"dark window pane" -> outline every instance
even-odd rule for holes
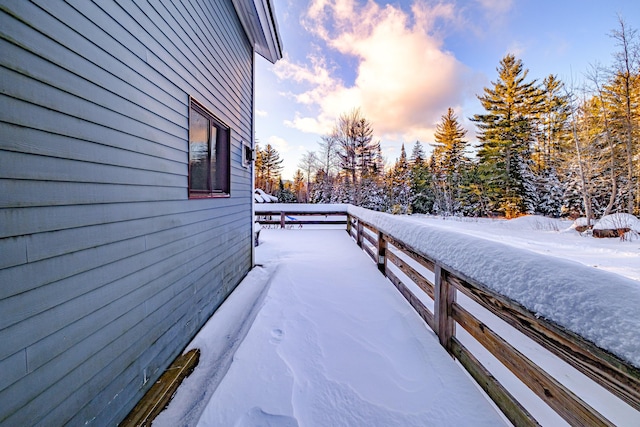
[[[209,191],[208,176],[210,167],[209,158],[209,120],[201,114],[192,108],[190,114],[189,145],[190,179],[190,189],[198,191]]]

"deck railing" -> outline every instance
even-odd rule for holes
[[[297,211],[293,212],[289,212],[281,210],[267,210],[256,211],[256,221],[262,225],[272,226],[272,224],[281,228],[309,225],[347,225],[347,213],[346,209],[342,210],[334,210],[318,212],[303,212]]]
[[[441,344],[470,374],[513,424],[519,426],[533,426],[539,424],[528,410],[508,391],[458,338],[455,327],[462,327],[543,401],[572,426],[609,426],[614,424],[508,342],[457,302],[457,292],[461,293],[577,370],[636,410],[640,412],[640,370],[572,332],[549,321],[538,317],[521,305],[493,291],[486,286],[444,265],[437,259],[429,257],[397,238],[378,230],[375,226],[345,210],[330,212],[334,215],[346,215],[346,231],[364,251],[437,335]],[[279,215],[281,227],[300,221],[287,222],[287,212],[273,210],[256,215]],[[292,212],[296,217],[325,216],[328,212]],[[433,310],[428,308],[420,291],[433,300]],[[416,285],[413,290],[398,276],[404,276]],[[419,271],[424,268],[434,274],[432,280]],[[322,222],[312,220],[306,223],[315,224]],[[403,274],[394,274],[394,269]],[[277,223],[272,220],[266,224]]]

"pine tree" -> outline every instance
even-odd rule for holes
[[[310,203],[331,203],[332,199],[333,189],[332,181],[327,175],[323,169],[320,169],[316,172],[310,193]]]
[[[254,187],[265,190],[266,184],[264,174],[265,176],[264,157],[263,152],[258,143],[256,141],[255,149],[256,153],[256,157],[254,165],[255,174],[254,181]]]
[[[292,186],[290,182],[283,182],[282,179],[278,179],[278,191],[275,193],[279,203],[296,203],[297,201],[296,196],[293,190],[292,191]]]
[[[276,184],[280,178],[280,174],[283,168],[282,164],[283,160],[280,157],[276,149],[269,144],[267,144],[265,148],[261,150],[257,145],[256,148],[257,153],[255,166],[256,172],[255,187],[263,189],[265,192],[270,194],[277,189]]]
[[[389,204],[391,208],[391,212],[395,214],[406,214],[411,213],[411,203],[412,199],[411,188],[411,180],[409,164],[406,154],[404,144],[402,144],[400,157],[389,172],[387,180],[389,199]]]
[[[432,183],[432,177],[427,164],[425,154],[421,143],[417,140],[413,147],[410,159],[410,171],[411,201],[411,211],[414,213],[430,213],[433,211],[434,197],[433,192],[431,187]]]
[[[542,100],[538,117],[538,130],[532,156],[536,172],[542,171],[548,167],[558,168],[562,156],[569,148],[570,131],[569,120],[569,105],[563,82],[551,73],[542,82]]]
[[[292,190],[295,195],[296,199],[298,203],[307,203],[308,199],[308,195],[307,193],[304,175],[300,169],[297,169],[294,175],[293,186]]]
[[[564,161],[570,149],[569,105],[563,82],[552,74],[543,79],[541,107],[537,117],[537,130],[535,134],[535,142],[532,149],[531,171],[534,181],[534,197],[530,201],[535,213],[557,217],[561,211],[564,184],[559,177],[567,175],[563,171]]]
[[[461,203],[460,212],[465,216],[488,216],[492,213],[489,208],[490,204],[490,199],[488,190],[484,184],[489,180],[481,175],[482,168],[474,163],[470,163],[465,169],[461,177],[460,190],[460,197]]]
[[[412,149],[412,153],[410,159],[411,164],[414,165],[422,165],[422,164],[425,160],[425,155],[423,147],[420,141],[416,141]]]
[[[461,167],[467,160],[465,153],[468,143],[464,138],[467,132],[461,126],[452,108],[448,108],[447,113],[441,117],[441,121],[436,127],[436,131],[434,135],[435,143],[434,145],[439,148],[441,167],[448,175],[454,175],[459,172]]]
[[[491,209],[503,212],[507,217],[531,211],[534,206],[533,177],[530,172],[531,146],[534,139],[536,126],[535,119],[540,110],[542,101],[542,92],[537,88],[535,80],[525,82],[529,70],[524,69],[521,61],[509,53],[501,60],[498,69],[498,79],[491,88],[484,88],[484,94],[478,97],[486,113],[474,115],[473,121],[477,123],[480,144],[478,154],[483,176],[489,180],[484,184],[490,188]]]
[[[467,132],[461,126],[452,108],[448,108],[447,113],[441,117],[441,122],[436,126],[435,139],[434,162],[436,167],[438,188],[441,194],[442,204],[441,208],[444,214],[448,215],[457,213],[460,209],[460,193],[459,188],[462,170],[468,161],[465,153],[468,143],[464,138]]]

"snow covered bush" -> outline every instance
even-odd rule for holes
[[[616,213],[604,216],[593,226],[593,233],[594,237],[618,237],[622,240],[627,240],[626,236],[629,234],[628,238],[632,239],[633,235],[637,235],[640,231],[640,220],[631,214],[623,213]]]

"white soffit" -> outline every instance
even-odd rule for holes
[[[253,45],[256,52],[268,60],[273,63],[282,58],[282,50],[275,13],[270,0],[232,0],[234,6],[249,39]]]

